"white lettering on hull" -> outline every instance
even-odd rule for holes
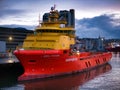
[[[52,57],[59,57],[61,55],[44,55],[43,57],[45,58]]]
[[[66,62],[75,61],[77,61],[77,58],[70,58],[66,59]]]

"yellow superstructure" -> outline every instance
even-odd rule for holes
[[[27,35],[26,39],[24,40],[23,47],[25,49],[58,49],[56,50],[60,49],[61,50],[70,49],[70,45],[76,44],[75,43],[75,39],[74,41],[75,36],[75,32],[74,27],[71,26],[71,27],[66,26],[66,22],[67,24],[66,20],[59,20],[59,14],[57,10],[54,9],[50,11],[50,14],[48,18],[48,21],[44,21],[38,26],[37,27],[34,32],[34,34]]]

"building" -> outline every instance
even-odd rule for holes
[[[97,38],[87,38],[79,39],[80,43],[78,44],[81,44],[80,48],[82,49],[83,48],[87,51],[104,51],[105,49],[104,41],[105,41],[104,37],[99,37]]]
[[[13,49],[11,50],[15,50],[17,48],[15,47],[23,43],[23,41],[28,33],[33,33],[33,31],[29,30],[24,29],[26,28],[8,28],[0,27],[0,41],[5,41],[6,43],[6,50]]]
[[[4,41],[0,41],[0,53],[6,52],[6,42]]]

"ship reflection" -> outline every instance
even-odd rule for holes
[[[114,57],[117,58],[115,57],[120,57],[120,52],[112,52]]]
[[[42,79],[31,81],[21,82],[20,84],[24,86],[25,90],[37,90],[35,89],[40,90],[68,90],[79,89],[80,86],[90,80],[96,77],[97,76],[109,71],[112,68],[110,64],[106,64],[104,65],[99,67],[91,70],[90,71],[86,71],[84,72],[71,75],[68,75],[57,77],[45,79],[40,80]]]

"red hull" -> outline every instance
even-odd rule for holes
[[[112,55],[112,54],[108,52],[98,53],[93,53],[95,54],[88,52],[83,52],[78,55],[77,54],[73,55],[69,55],[69,51],[55,50],[16,50],[14,53],[18,59],[19,59],[21,63],[24,68],[24,74],[17,79],[20,80],[28,80],[32,79],[41,78],[49,77],[58,75],[67,74],[78,72],[95,67],[106,63],[111,59]]]

